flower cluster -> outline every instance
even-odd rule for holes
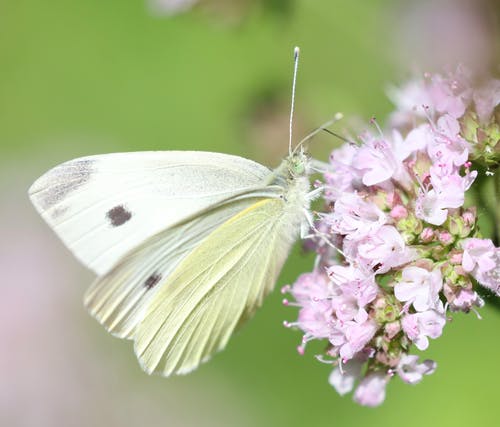
[[[309,340],[327,340],[326,354],[318,355],[319,359],[335,367],[329,378],[331,385],[342,395],[354,390],[354,400],[362,405],[377,406],[384,401],[386,384],[395,375],[413,385],[435,370],[436,362],[429,360],[419,361],[418,356],[410,354],[413,347],[424,351],[429,345],[429,340],[440,337],[450,312],[476,312],[484,303],[477,291],[479,284],[500,296],[500,252],[491,239],[483,238],[478,227],[476,208],[464,206],[466,194],[480,173],[492,177],[500,156],[500,130],[497,106],[500,102],[500,81],[491,79],[477,84],[462,66],[449,75],[428,75],[391,92],[397,109],[391,116],[389,131],[384,132],[374,123],[376,132],[365,132],[359,136],[360,144],[348,143],[332,152],[323,183],[327,211],[319,214],[308,246],[317,252],[315,271],[301,275],[293,285],[282,290],[292,295],[295,303],[284,300],[284,304],[300,306],[297,322],[285,323],[299,328],[305,333],[298,352],[303,353]]]

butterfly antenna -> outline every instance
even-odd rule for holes
[[[341,135],[334,132],[326,128],[319,129],[323,131],[324,131],[333,136],[348,144],[356,146],[357,144],[353,141],[346,138]]]
[[[327,128],[330,126],[343,118],[343,114],[339,112],[335,114],[335,115],[332,119],[324,123],[320,126],[314,130],[301,140],[298,144],[298,146],[302,145],[311,139],[317,134],[322,131],[326,131],[330,132]]]
[[[293,154],[292,153],[292,141],[293,119],[295,101],[296,83],[300,49],[296,46],[294,49],[294,68],[292,88],[291,107],[290,113],[289,130],[289,155]]]

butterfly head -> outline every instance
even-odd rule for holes
[[[286,160],[289,174],[291,179],[299,177],[308,176],[310,173],[310,157],[308,153],[304,151],[302,147],[298,149],[294,150],[290,156]]]

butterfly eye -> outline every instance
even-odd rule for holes
[[[299,160],[299,161],[294,162],[293,166],[293,170],[294,174],[299,175],[303,175],[305,172],[305,167],[303,162]]]

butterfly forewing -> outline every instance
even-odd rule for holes
[[[125,254],[141,245],[148,238],[201,212],[261,184],[270,173],[269,169],[257,163],[240,157],[217,153],[180,151],[119,153],[80,158],[62,164],[54,168],[38,179],[29,190],[30,197],[38,211],[82,263],[101,275],[109,271]]]

